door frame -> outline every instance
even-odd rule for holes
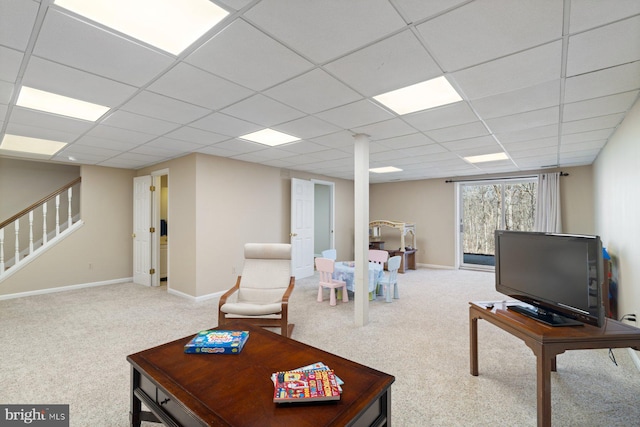
[[[151,172],[152,181],[155,188],[151,195],[152,203],[151,222],[156,231],[155,233],[152,233],[151,258],[151,264],[155,270],[156,273],[152,275],[151,284],[153,286],[160,286],[160,273],[161,269],[160,260],[160,234],[161,226],[160,222],[161,202],[161,182],[162,176],[169,176],[169,169],[167,168]],[[169,245],[167,245],[167,277],[169,277],[169,258],[170,254]],[[169,209],[167,209],[167,218],[169,215]],[[166,288],[170,288],[168,284]]]
[[[330,206],[329,213],[329,233],[330,247],[327,249],[335,249],[335,183],[333,182],[315,179],[310,179],[314,184],[314,192],[315,190],[315,185],[320,185],[327,186],[329,190],[329,202]],[[314,238],[316,231],[314,227]],[[315,200],[315,193],[314,198]]]

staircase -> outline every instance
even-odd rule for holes
[[[0,282],[22,268],[42,253],[79,227],[82,223],[80,216],[80,205],[79,201],[81,178],[79,177],[35,203],[0,223]]]

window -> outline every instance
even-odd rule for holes
[[[494,267],[494,231],[498,229],[532,231],[534,226],[537,185],[537,178],[517,178],[519,179],[498,180],[458,183],[458,208],[460,225],[458,244],[460,260],[459,266],[490,269]]]

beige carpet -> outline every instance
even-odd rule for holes
[[[482,321],[479,325],[479,352],[480,376],[469,375],[468,301],[504,298],[495,292],[492,273],[465,271],[419,269],[400,276],[400,299],[387,303],[381,298],[369,304],[370,321],[364,328],[353,325],[353,302],[330,307],[328,301],[316,303],[317,278],[299,280],[291,300],[290,317],[296,325],[293,338],[394,375],[397,379],[392,387],[392,423],[396,426],[536,426],[535,357],[521,341]],[[196,303],[168,294],[164,288],[148,288],[131,284],[120,284],[10,300],[0,301],[0,403],[70,404],[71,426],[128,426],[130,371],[126,355],[215,326],[218,300]],[[606,350],[570,351],[558,357],[558,372],[552,374],[553,425],[558,426],[637,426],[640,419],[640,374],[631,361],[626,349],[615,349],[618,367],[610,361]]]

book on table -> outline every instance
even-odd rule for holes
[[[224,354],[237,354],[241,352],[249,336],[249,331],[231,330],[205,330],[200,332],[187,343],[184,347],[184,353]]]
[[[334,373],[332,369],[314,369],[310,370],[299,370],[279,372],[275,373],[274,388],[274,396],[273,401],[277,403],[311,402],[316,401],[339,400],[341,391]]]

